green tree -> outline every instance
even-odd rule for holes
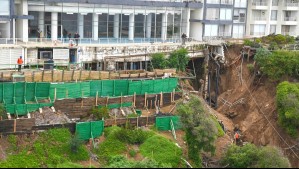
[[[92,111],[91,109],[91,112],[94,116],[96,120],[102,120],[104,117],[105,119],[110,117],[109,114],[109,108],[105,106],[100,108],[96,107],[93,107]]]
[[[177,107],[178,112],[181,117],[181,121],[184,129],[186,133],[186,140],[188,144],[188,155],[189,157],[197,167],[201,167],[201,160],[200,153],[201,151],[210,152],[213,154],[215,153],[215,141],[217,137],[218,133],[217,125],[211,116],[204,109],[200,100],[196,96],[191,96],[189,103],[180,102]]]
[[[279,34],[274,37],[274,41],[278,44],[286,44],[287,42],[287,38],[283,35]]]
[[[161,53],[154,53],[156,54],[152,54],[151,59],[152,57],[151,62],[154,69],[165,69],[167,66],[167,60],[165,56],[165,54]]]
[[[252,144],[247,144],[242,147],[232,144],[228,149],[223,156],[221,161],[222,165],[228,165],[228,167],[233,168],[269,168],[267,167],[274,168],[289,168],[290,166],[288,159],[283,156],[283,155],[277,148],[273,147],[263,147],[259,148]]]
[[[180,71],[184,72],[189,61],[188,54],[188,53],[187,49],[183,48],[180,49],[175,51],[174,51],[170,54],[169,61],[169,67],[171,68],[175,68],[178,70],[176,71]]]
[[[279,124],[293,137],[297,137],[298,135],[299,121],[299,84],[294,84],[287,82],[282,82],[284,83],[280,83],[277,87],[277,94],[276,92],[277,100],[277,106],[279,114],[278,118]]]

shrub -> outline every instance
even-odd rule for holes
[[[122,142],[118,140],[113,137],[109,137],[112,135],[110,135],[104,142],[100,144],[98,149],[96,149],[96,154],[98,155],[100,162],[105,163],[107,163],[110,159],[111,157],[124,153],[126,150],[126,145]]]
[[[103,118],[107,118],[111,117],[109,115],[109,108],[107,107],[103,107],[99,108],[97,107],[93,107],[93,110],[92,108],[91,112],[94,116],[96,120],[102,120]]]
[[[72,137],[69,142],[71,149],[72,152],[77,153],[78,151],[78,150],[82,144],[83,143],[78,137],[78,135],[76,135]]]
[[[246,144],[245,146],[241,147],[237,146],[233,144],[228,149],[224,155],[221,161],[222,165],[229,165],[229,167],[234,168],[269,168],[267,167],[274,168],[289,168],[290,164],[287,158],[285,158],[281,152],[277,149],[273,147],[263,147],[259,148],[252,144]]]
[[[5,113],[5,109],[3,105],[4,104],[0,104],[0,117],[5,118],[6,114]]]
[[[288,82],[282,82],[284,83],[280,83],[277,87],[277,106],[279,114],[279,118],[278,119],[279,123],[287,132],[289,134],[294,138],[298,136],[299,120],[299,85],[297,84],[292,84]]]
[[[248,68],[250,73],[254,73],[254,65],[252,64],[248,64],[247,67]]]
[[[244,45],[247,46],[253,46],[254,42],[248,39],[245,39],[244,41]]]
[[[135,150],[131,150],[130,149],[129,154],[131,157],[136,157],[137,153]]]
[[[184,72],[187,65],[189,61],[188,53],[187,49],[182,48],[182,49],[177,50],[171,53],[169,59],[169,67],[171,68],[175,68],[178,70],[176,71],[180,71]]]
[[[146,159],[142,161],[131,161],[127,160],[124,156],[116,156],[110,159],[109,164],[106,168],[171,168],[171,166],[166,164],[160,163],[157,162],[151,159]]]
[[[158,162],[160,163],[164,163],[169,164],[173,167],[177,167],[179,164],[181,160],[180,159],[182,154],[182,150],[175,145],[174,143],[163,137],[156,135],[146,140],[140,147],[140,151],[143,156],[153,159]]]
[[[152,54],[151,57],[151,62],[154,69],[164,69],[166,68],[168,63],[167,62],[167,58],[166,60],[165,54],[161,53],[154,53],[156,54]]]
[[[222,135],[218,129],[222,130],[217,121],[206,112],[202,105],[198,97],[191,96],[189,103],[180,102],[177,107],[178,112],[181,117],[181,121],[184,129],[186,133],[186,138],[188,145],[188,156],[193,162],[196,167],[201,167],[201,161],[200,152],[202,151],[211,152],[213,155],[215,152],[215,141],[218,135]]]
[[[123,128],[114,133],[115,138],[126,143],[131,144],[141,144],[145,142],[148,138],[154,135],[152,132],[145,131],[137,129],[135,130],[123,129]]]
[[[122,129],[123,128],[121,128],[117,126],[111,126],[113,127],[104,128],[105,137],[107,138],[108,137],[112,137],[110,136],[115,134],[114,133]]]
[[[66,163],[59,164],[55,167],[49,167],[52,168],[84,168],[82,165],[74,163],[68,162],[64,162]]]

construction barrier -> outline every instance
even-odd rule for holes
[[[157,117],[156,120],[156,128],[160,131],[165,131],[172,130],[172,126],[171,123],[172,121],[175,130],[181,129],[182,128],[181,126],[180,117],[178,116],[168,116],[164,117]]]
[[[47,106],[52,106],[55,99],[60,99],[58,100],[67,99],[83,98],[92,97],[114,97],[127,96],[137,94],[135,95],[152,94],[157,94],[163,92],[169,93],[176,89],[178,82],[178,78],[165,78],[167,79],[147,80],[138,81],[126,80],[108,80],[72,83],[50,83],[38,82],[32,83],[28,82],[8,83],[0,83],[0,103],[4,104],[7,112],[11,114],[25,115],[29,112],[35,111],[39,108]],[[114,108],[125,107],[130,107],[132,103],[124,103],[121,105],[109,105],[108,107]]]
[[[110,109],[115,109],[125,107],[132,107],[133,105],[133,103],[131,102],[124,102],[126,103],[118,104],[109,104],[106,106]],[[105,105],[99,105],[98,108],[106,107],[105,106]]]
[[[84,140],[89,140],[91,138],[96,138],[102,135],[104,130],[104,121],[95,121],[91,122],[87,122],[77,123],[76,126],[76,134],[78,134],[79,139]]]

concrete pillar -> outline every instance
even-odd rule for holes
[[[134,34],[135,30],[134,32],[135,28],[135,14],[130,14],[129,17],[129,40],[134,40]]]
[[[183,22],[182,25],[183,28],[181,33],[184,33],[188,36],[186,37],[190,37],[190,8],[187,8],[183,11],[182,18],[183,16],[182,21]]]
[[[44,12],[39,12],[38,19],[38,26],[41,31],[42,31],[42,36],[45,37],[46,35],[45,25],[44,22],[45,24],[44,20],[45,22],[44,16]]]
[[[152,14],[148,14],[146,20],[146,38],[151,38],[151,32],[152,18]]]
[[[133,70],[133,62],[130,62],[130,70]]]
[[[26,19],[21,19],[17,20],[15,29],[17,30],[17,38],[21,38],[23,42],[28,42],[28,20]],[[21,0],[17,13],[19,15],[28,15],[28,2],[27,0],[23,0],[22,2]]]
[[[124,61],[124,70],[127,70],[127,63],[128,62]]]
[[[283,13],[283,8],[278,8],[277,17],[276,32],[276,34],[281,34],[282,32],[282,20],[284,19],[283,16],[284,16]],[[282,0],[278,2],[278,7],[280,7],[284,6],[284,0],[283,2]],[[297,12],[298,14],[299,16],[299,12]]]
[[[119,22],[120,24],[119,20],[120,16],[119,18],[120,15],[119,14],[115,14],[114,17],[114,29],[113,30],[114,34],[114,38],[119,38]]]
[[[267,19],[265,31],[265,36],[269,35],[270,33],[270,26],[271,16],[272,4],[272,0],[269,0],[268,9],[266,12],[266,19]]]
[[[142,61],[140,61],[140,70],[143,70],[142,63]]]
[[[78,32],[80,36],[80,38],[84,38],[84,15],[80,14],[78,14],[78,23],[77,21],[78,25]]]
[[[163,13],[162,16],[162,25],[161,38],[163,41],[167,39],[167,22],[168,16],[167,18],[167,13]]]
[[[92,25],[93,25],[92,28],[93,40],[96,41],[98,40],[98,29],[99,21],[98,14],[95,14],[94,12],[93,17],[92,22],[93,20]]]
[[[252,30],[251,31],[252,16],[252,1],[248,1],[247,4],[247,9],[246,16],[247,14],[246,18],[247,16],[246,21],[247,21],[246,24],[245,29],[246,29],[245,33],[246,31],[246,36],[251,36],[250,33]]]
[[[58,13],[56,12],[52,12],[51,15],[51,39],[53,40],[57,40],[58,34]]]

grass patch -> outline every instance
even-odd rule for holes
[[[158,162],[171,165],[173,167],[177,167],[179,164],[181,160],[180,159],[182,154],[182,150],[179,148],[172,142],[165,138],[161,136],[157,136],[157,135],[146,140],[145,143],[140,146],[140,151],[143,156],[153,159]]]

